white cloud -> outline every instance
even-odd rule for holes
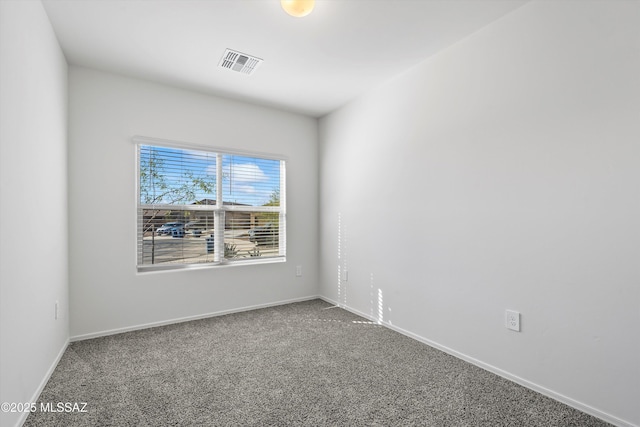
[[[255,187],[248,185],[237,185],[239,186],[235,186],[235,190],[241,192],[251,194],[256,193],[256,191]]]
[[[223,167],[223,174],[227,179],[231,179],[235,183],[246,183],[266,181],[269,180],[267,176],[258,165],[247,163],[242,164],[236,164]]]

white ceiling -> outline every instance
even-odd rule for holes
[[[442,50],[524,4],[526,0],[317,0],[315,10],[305,18],[292,18],[282,10],[278,0],[43,0],[44,5],[67,59],[70,63],[132,76],[207,93],[243,100],[319,117],[339,107],[360,94]],[[226,47],[265,59],[263,63],[251,77],[217,67]]]

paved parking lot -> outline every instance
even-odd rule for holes
[[[214,258],[213,252],[207,252],[207,247],[211,248],[211,243],[209,239],[212,233],[208,232],[198,236],[188,233],[183,237],[179,238],[165,235],[152,237],[148,236],[144,237],[143,254],[143,265],[152,265],[152,253],[155,252],[154,257],[154,264],[166,263],[176,263],[213,262]],[[258,246],[254,243],[249,241],[249,237],[246,230],[229,230],[225,232],[225,243],[234,245],[237,252],[237,258],[243,258],[250,257],[252,252],[256,249],[260,252],[261,256],[270,256],[277,255],[278,248]]]

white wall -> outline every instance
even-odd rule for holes
[[[317,162],[317,120],[307,117],[200,94],[83,68],[71,67],[69,75],[69,181],[71,337],[78,337],[247,307],[309,297],[317,295]],[[287,156],[287,263],[282,263],[140,274],[136,272],[136,253],[135,146],[130,139],[134,134],[194,143],[279,154]],[[303,265],[303,277],[295,277],[296,265]]]
[[[619,424],[640,423],[640,333],[640,120],[639,2],[616,1],[532,2],[321,120],[320,137],[321,295],[427,340],[521,382]],[[503,326],[506,308],[522,312],[522,333],[510,332]],[[347,268],[349,280],[339,280],[338,271]]]
[[[67,65],[43,8],[40,2],[0,1],[0,378],[0,402],[30,402],[44,384],[68,340],[67,174],[66,141],[67,109]],[[6,426],[18,424],[24,414],[1,412],[0,424]],[[60,303],[58,321],[54,316],[55,301]]]

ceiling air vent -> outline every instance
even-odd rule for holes
[[[229,49],[226,49],[224,54],[218,66],[244,74],[251,75],[255,70],[264,60]]]

